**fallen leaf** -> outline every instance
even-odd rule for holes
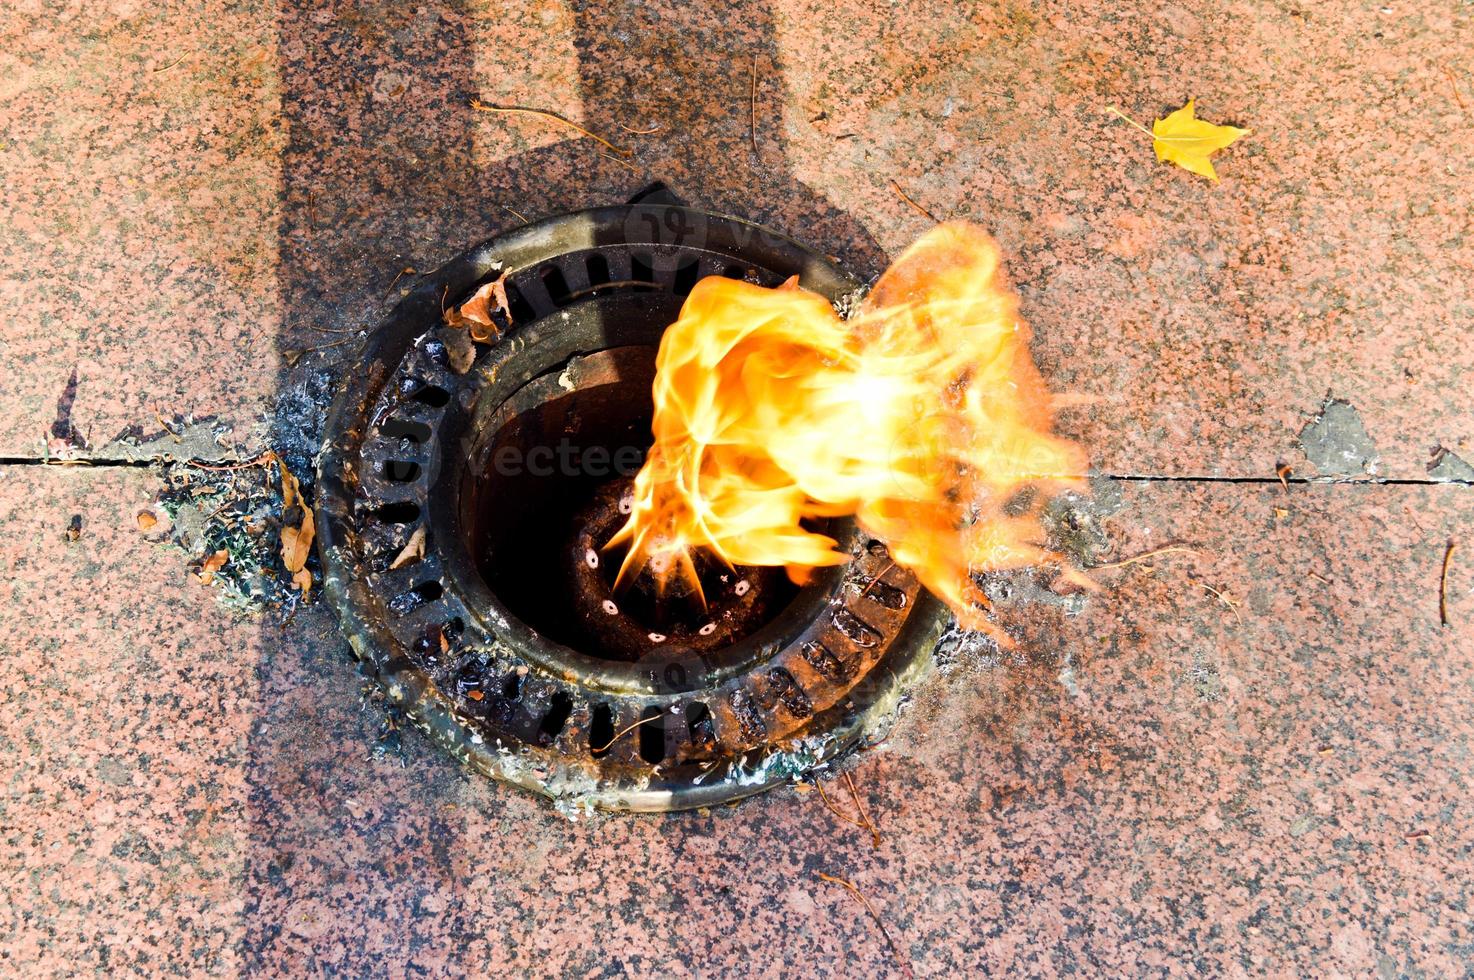
[[[207,585],[211,583],[216,572],[225,566],[228,560],[228,552],[223,549],[215,552],[205,559],[196,575],[200,582]]]
[[[315,524],[313,512],[302,497],[298,480],[290,472],[283,461],[277,459],[282,483],[283,507],[283,522],[294,507],[300,509],[302,514],[300,523],[295,527],[285,522],[281,530],[281,557],[286,570],[292,574],[292,583],[306,595],[312,583],[312,575],[305,567],[315,536]]]
[[[408,542],[389,566],[389,570],[395,570],[422,559],[425,553],[425,544],[426,534],[425,527],[422,525],[414,531]]]
[[[1225,148],[1252,131],[1231,126],[1211,124],[1195,118],[1194,100],[1189,100],[1184,107],[1154,122],[1152,129],[1154,149],[1158,160],[1170,162],[1216,182],[1218,178],[1209,157],[1212,153]]]
[[[468,301],[445,312],[445,321],[448,326],[467,330],[472,340],[485,343],[498,339],[505,328],[512,324],[509,300],[505,285],[506,275],[505,271],[498,278],[479,287]]]
[[[153,528],[157,523],[157,519],[154,514],[147,510],[142,510],[136,516],[137,524],[140,530],[145,532]]]
[[[1189,100],[1185,106],[1154,122],[1150,131],[1118,109],[1109,110],[1153,138],[1153,146],[1158,160],[1172,163],[1216,182],[1218,178],[1209,157],[1213,153],[1224,148],[1253,131],[1232,126],[1211,124],[1195,117],[1194,100]]]

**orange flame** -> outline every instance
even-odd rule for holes
[[[948,222],[925,234],[880,278],[856,315],[844,321],[825,298],[799,288],[793,279],[774,290],[716,276],[699,281],[660,344],[654,388],[654,445],[635,482],[633,511],[609,545],[628,544],[620,581],[650,568],[662,586],[676,574],[700,592],[692,549],[705,549],[732,565],[784,565],[800,581],[811,567],[846,563],[832,538],[801,526],[805,519],[853,514],[864,531],[887,542],[894,558],[951,607],[965,627],[991,629],[979,610],[987,604],[972,577],[977,572],[1039,564],[1056,557],[1045,549],[1039,514],[1047,494],[1078,485],[1085,459],[1077,445],[1051,434],[1054,403],[1028,353],[1030,330],[1018,317],[1017,300],[1000,273],[998,248],[987,234],[966,222]]]

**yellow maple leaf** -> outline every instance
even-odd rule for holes
[[[1158,160],[1170,162],[1216,182],[1218,178],[1209,157],[1213,153],[1226,147],[1253,131],[1232,126],[1211,124],[1195,117],[1194,100],[1189,100],[1185,106],[1154,122],[1150,131],[1114,107],[1111,111],[1153,138],[1153,146]]]

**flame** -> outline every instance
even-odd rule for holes
[[[854,317],[843,320],[825,298],[797,287],[796,277],[774,290],[715,276],[698,282],[660,345],[654,389],[653,447],[635,481],[633,510],[608,546],[629,545],[618,577],[621,584],[649,569],[662,588],[676,575],[700,594],[693,551],[702,548],[730,565],[783,565],[801,582],[812,567],[846,563],[832,538],[803,527],[805,519],[852,515],[866,532],[887,542],[894,559],[949,605],[965,626],[993,631],[980,611],[988,604],[973,580],[974,573],[1045,563],[1057,557],[1046,549],[1038,515],[1049,494],[1078,485],[1085,459],[1078,446],[1051,433],[1055,405],[1028,353],[1030,330],[1018,317],[1016,298],[1001,275],[998,248],[984,231],[965,222],[948,222],[925,234],[880,278]]]

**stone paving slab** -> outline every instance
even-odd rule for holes
[[[0,713],[0,955],[13,975],[308,973],[752,974],[897,975],[896,962],[855,897],[815,875],[842,875],[866,894],[918,976],[979,972],[1461,974],[1474,959],[1470,904],[1474,577],[1460,552],[1449,581],[1450,629],[1438,625],[1438,570],[1446,540],[1474,541],[1474,494],[1462,487],[1102,484],[1115,559],[1181,540],[1198,549],[1094,573],[1105,588],[1081,601],[1019,591],[1000,613],[1022,639],[1015,651],[961,650],[921,688],[889,744],[858,759],[853,775],[882,834],[880,846],[827,811],[815,793],[787,789],[717,812],[568,822],[540,800],[466,774],[410,731],[400,753],[375,754],[383,713],[361,702],[358,680],[328,614],[308,609],[287,626],[235,615],[185,572],[185,556],[137,531],[135,515],[159,487],[151,470],[8,466],[0,489],[0,648],[8,672]],[[82,517],[80,540],[63,539],[73,514]],[[833,805],[848,812],[847,794],[830,783]]]
[[[1469,161],[1452,149],[1474,140],[1474,72],[1457,58],[1474,39],[1470,8],[1454,0],[1408,6],[1263,4],[869,3],[648,3],[481,5],[118,3],[99,11],[30,0],[0,26],[0,202],[8,216],[0,235],[0,456],[33,457],[43,440],[82,436],[95,450],[132,425],[155,435],[189,417],[219,421],[232,445],[256,445],[275,406],[282,358],[326,342],[351,360],[347,331],[374,321],[411,268],[424,270],[522,218],[622,200],[652,179],[664,179],[691,203],[773,223],[870,274],[929,224],[896,189],[939,217],[970,217],[995,230],[1009,256],[1048,378],[1092,403],[1067,421],[1103,473],[1266,477],[1283,461],[1310,475],[1297,435],[1329,398],[1347,401],[1360,418],[1380,476],[1423,479],[1436,446],[1474,460],[1474,410],[1461,398],[1473,368]],[[1222,157],[1218,186],[1155,163],[1147,138],[1105,111],[1114,105],[1146,122],[1191,97],[1204,117],[1256,130]],[[547,120],[475,114],[465,104],[474,95],[491,102],[545,107],[598,130],[632,156],[623,159]]]

